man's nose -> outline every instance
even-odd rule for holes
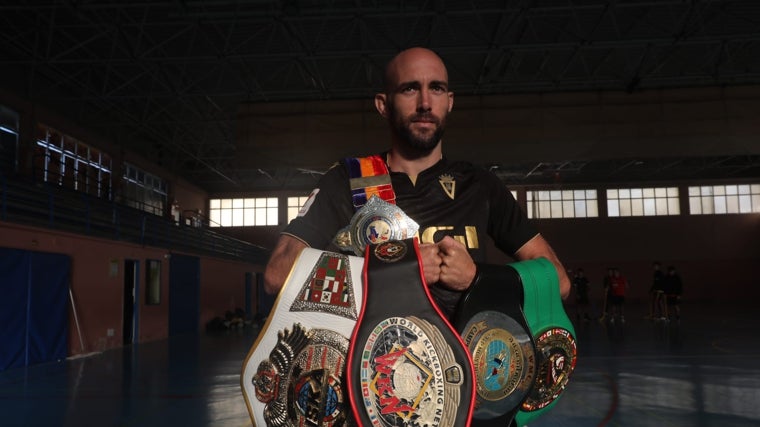
[[[417,110],[421,112],[426,112],[431,110],[431,95],[429,90],[423,88],[423,89],[419,91],[419,96]]]

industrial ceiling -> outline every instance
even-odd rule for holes
[[[418,45],[434,48],[449,64],[450,83],[458,95],[476,95],[586,91],[634,91],[668,88],[756,85],[760,82],[760,1],[533,0],[493,1],[287,1],[265,0],[229,1],[29,1],[0,5],[0,86],[62,113],[211,192],[309,186],[321,172],[297,170],[273,162],[265,168],[246,169],[238,159],[237,123],[240,106],[249,103],[370,99],[378,87],[384,61],[403,48]],[[699,177],[760,177],[760,153],[639,160],[630,158],[548,161],[503,165],[497,169],[506,182],[549,183],[560,172],[578,182],[617,178],[631,179],[675,179]]]

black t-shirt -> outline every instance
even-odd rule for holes
[[[396,195],[396,204],[420,226],[418,234],[421,243],[437,242],[448,234],[464,243],[476,263],[485,261],[485,239],[490,235],[498,248],[511,256],[537,234],[507,188],[496,176],[484,169],[467,162],[449,162],[444,158],[433,166],[420,173],[414,184],[405,173],[390,172],[392,185]],[[354,213],[347,169],[342,161],[323,176],[306,206],[283,232],[301,240],[311,247],[323,249],[335,249],[330,243],[339,230],[348,225]],[[431,292],[442,309],[451,315],[462,293],[447,290],[437,286],[431,286]]]

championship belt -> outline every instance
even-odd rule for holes
[[[410,218],[398,207],[394,204],[389,203],[374,194],[353,216],[348,226],[340,230],[334,238],[334,243],[343,251],[349,251],[358,256],[363,255],[366,244],[376,244],[388,241],[409,239],[417,233],[419,227],[417,223]]]
[[[474,388],[471,358],[459,336],[433,301],[425,283],[419,261],[419,247],[415,238],[398,241],[390,241],[368,246],[366,250],[363,289],[363,307],[352,336],[348,355],[346,383],[355,420],[360,426],[409,426],[454,427],[469,426],[474,402]]]
[[[456,313],[454,325],[459,332],[473,359],[476,389],[476,399],[472,425],[480,427],[508,427],[533,385],[536,373],[536,360],[535,347],[528,323],[522,311],[523,293],[523,283],[518,272],[509,266],[478,264],[478,272],[475,280],[461,300]]]
[[[519,426],[524,426],[553,407],[563,392],[574,369],[577,361],[577,352],[574,329],[564,309],[559,292],[559,282],[556,270],[553,264],[544,257],[510,264],[520,274],[524,291],[523,310],[535,342],[537,358],[537,370],[535,382],[515,417]]]
[[[301,252],[275,302],[273,309],[246,358],[241,375],[241,386],[253,425],[261,427],[306,426],[338,427],[352,424],[344,381],[345,363],[350,337],[356,323],[362,302],[361,274],[364,262],[363,258],[306,248]]]

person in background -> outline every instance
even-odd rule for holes
[[[589,307],[589,282],[582,268],[577,268],[574,274],[572,283],[575,294],[576,306],[576,316],[577,320],[581,320],[581,317],[587,323],[590,319],[588,307]]]
[[[682,280],[675,267],[673,266],[669,266],[665,277],[664,290],[667,301],[668,310],[671,316],[675,318],[676,322],[680,320],[680,303],[683,290],[683,285]]]
[[[610,321],[612,323],[616,322],[615,321],[616,316],[621,324],[625,322],[624,311],[626,291],[629,285],[627,281],[618,268],[614,268],[609,290],[611,297],[610,301],[612,305]]]
[[[667,308],[664,291],[665,277],[664,273],[659,262],[653,262],[653,274],[652,285],[649,292],[650,300],[649,315],[648,319],[664,321],[668,319]]]
[[[604,276],[603,283],[602,310],[599,320],[603,322],[608,319],[609,313],[611,309],[612,303],[611,305],[612,295],[610,290],[614,274],[614,268],[610,267],[607,270],[607,274]]]

